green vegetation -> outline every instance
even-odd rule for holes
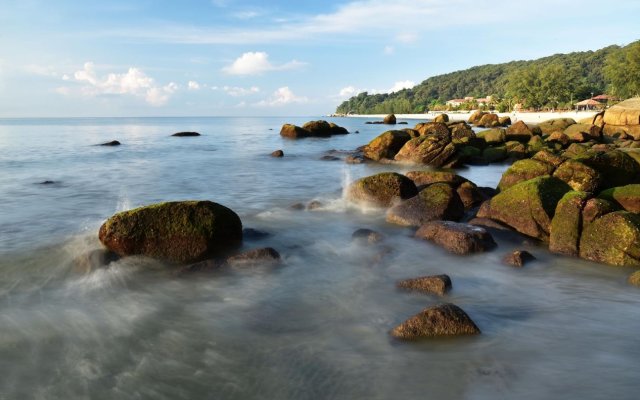
[[[558,54],[536,60],[524,61],[513,61],[508,63],[484,65],[429,78],[411,89],[405,89],[395,93],[370,95],[366,92],[361,93],[342,103],[337,109],[337,113],[377,114],[396,113],[420,113],[430,110],[444,110],[446,101],[455,98],[492,96],[494,102],[487,107],[503,111],[511,110],[515,104],[519,103],[528,108],[571,108],[573,103],[600,93],[604,93],[625,98],[640,94],[640,40],[623,47],[611,46],[596,51],[578,52],[567,54]],[[463,109],[478,108],[474,102],[467,102],[457,108]]]

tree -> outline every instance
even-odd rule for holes
[[[636,96],[640,95],[640,41],[637,41],[617,51],[612,53],[607,57],[604,69],[604,75],[609,84],[611,94],[624,98]]]

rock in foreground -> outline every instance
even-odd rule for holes
[[[640,266],[640,216],[626,211],[617,211],[605,215],[597,219],[585,228],[580,239],[580,257],[594,261],[619,266]]]
[[[208,201],[184,201],[160,203],[115,214],[100,227],[99,239],[106,247],[121,256],[142,255],[178,263],[191,263],[207,259],[223,253],[239,245],[242,241],[242,223],[237,214],[227,207]]]
[[[491,235],[484,228],[469,224],[446,221],[434,221],[423,224],[416,233],[415,237],[431,241],[441,246],[450,252],[463,255],[472,253],[483,252],[494,248],[496,244]]]
[[[447,303],[424,309],[423,311],[407,320],[392,330],[391,335],[397,339],[408,340],[415,340],[420,338],[450,336],[471,335],[482,333],[476,325],[466,313],[460,308],[453,304]]]
[[[408,178],[400,174],[388,172],[390,173],[382,173],[362,178],[356,181],[349,186],[347,195],[348,199],[354,202],[362,204],[367,204],[379,207],[388,207],[397,201],[410,198],[418,194],[415,184]]]

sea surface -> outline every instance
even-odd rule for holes
[[[640,291],[624,282],[632,270],[555,256],[533,241],[497,237],[499,247],[490,253],[463,257],[449,255],[432,244],[412,239],[412,231],[385,223],[383,212],[354,207],[343,200],[343,188],[354,179],[386,170],[407,171],[408,167],[321,160],[326,154],[340,157],[381,133],[385,126],[364,124],[365,119],[333,119],[355,133],[324,139],[284,140],[279,135],[280,126],[318,118],[170,118],[0,119],[0,399],[617,399],[639,399],[640,379]],[[208,199],[233,208],[246,226],[271,233],[261,241],[245,241],[245,249],[272,245],[283,255],[282,265],[225,269],[207,274],[180,277],[168,265],[141,257],[125,258],[100,269],[81,271],[76,260],[101,247],[96,234],[101,223],[115,212],[161,201]],[[393,327],[425,308],[446,301],[462,307],[483,331],[480,336],[406,343],[393,340],[388,333]],[[443,272],[451,276],[454,289],[443,298],[395,289],[396,280]],[[462,169],[459,173],[481,186],[495,186],[507,165]],[[502,255],[516,248],[529,250],[538,260],[518,270],[501,264]],[[371,247],[352,243],[350,234],[358,228],[372,228],[386,235],[383,244]],[[311,212],[290,209],[293,203],[319,201],[323,206]],[[171,133],[190,130],[202,133],[201,137],[175,138]],[[268,156],[276,148],[285,151],[282,160]],[[123,143],[117,147],[95,146],[114,139]]]

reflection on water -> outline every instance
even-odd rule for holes
[[[55,121],[47,124],[0,124],[0,201],[0,373],[0,398],[183,399],[286,399],[427,398],[442,399],[637,398],[640,349],[636,332],[640,332],[640,292],[624,283],[629,271],[551,255],[535,243],[500,240],[495,252],[456,258],[425,242],[412,240],[410,230],[386,224],[382,213],[346,205],[341,191],[350,180],[382,170],[406,170],[391,166],[355,165],[318,160],[328,149],[354,149],[384,129],[351,119],[336,121],[362,134],[318,140],[282,141],[276,132],[282,122],[304,123],[304,119],[172,119]],[[126,258],[85,274],[78,271],[77,258],[100,246],[95,235],[100,222],[114,212],[157,201],[191,198],[212,199],[239,211],[245,226],[268,231],[273,235],[245,247],[272,246],[284,256],[281,266],[225,269],[207,274],[177,276],[164,264],[140,257]],[[395,290],[395,280],[437,273],[450,274],[454,288],[445,299],[464,308],[484,332],[479,337],[407,343],[392,341],[387,332],[406,318],[443,299]],[[501,265],[501,255],[515,248],[525,248],[539,259],[520,270]],[[495,186],[504,166],[466,169],[461,173],[481,185]],[[365,246],[351,242],[351,232],[362,227],[378,230],[386,236],[381,245]],[[316,211],[293,211],[288,205],[315,199],[324,204]],[[178,139],[167,136],[177,130],[201,130],[203,137]],[[124,142],[119,148],[101,148],[90,145],[114,139]],[[282,160],[267,155],[279,147],[286,152]],[[55,187],[33,184],[48,179],[61,182]]]

